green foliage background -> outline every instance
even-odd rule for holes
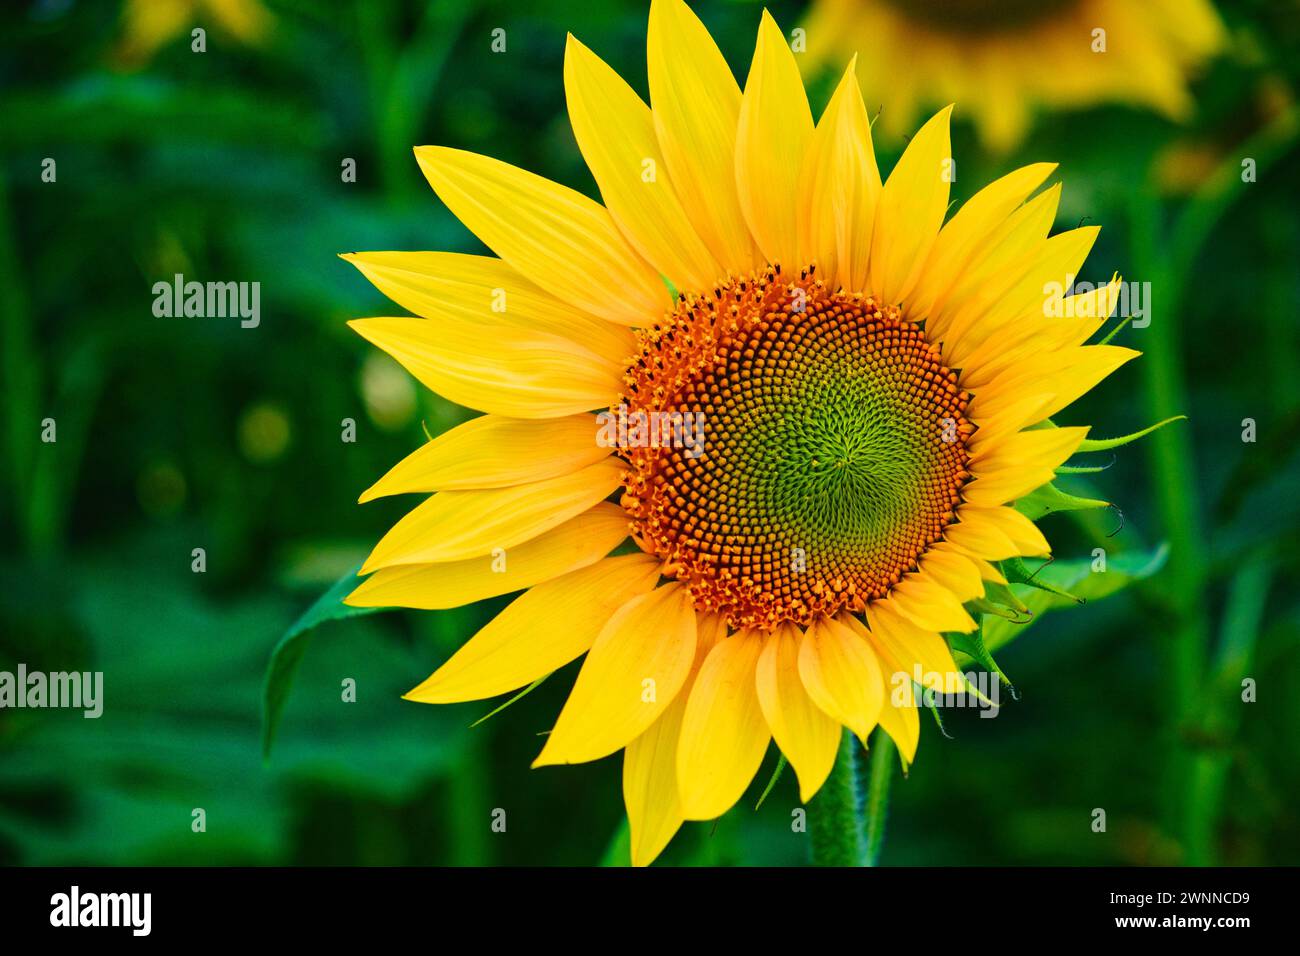
[[[490,153],[595,195],[565,119],[561,71],[565,32],[572,31],[645,92],[644,3],[274,3],[271,36],[249,46],[222,32],[201,3],[191,23],[209,27],[206,54],[191,53],[187,28],[146,63],[124,70],[115,54],[124,28],[118,3],[8,3],[0,15],[0,309],[3,361],[0,523],[0,669],[104,671],[104,717],[62,711],[0,710],[0,862],[24,864],[589,864],[621,860],[619,760],[574,768],[527,770],[571,683],[574,666],[473,730],[492,702],[433,708],[399,700],[504,603],[504,599],[447,612],[384,614],[328,623],[312,633],[269,762],[260,755],[261,685],[271,650],[290,624],[412,504],[398,499],[357,506],[355,497],[399,457],[469,413],[414,389],[343,324],[348,318],[394,312],[337,253],[373,249],[482,249],[427,189],[409,149],[435,142]],[[1044,520],[1067,572],[1101,545],[1124,567],[1164,540],[1172,547],[1164,570],[1103,602],[1054,613],[995,654],[1019,692],[994,721],[952,712],[943,734],[928,720],[915,768],[894,786],[884,864],[1300,863],[1298,728],[1300,344],[1297,281],[1300,158],[1292,105],[1300,20],[1292,4],[1221,4],[1236,41],[1195,86],[1198,116],[1188,128],[1117,107],[1046,117],[1010,159],[983,156],[957,105],[958,197],[1024,161],[1062,160],[1061,229],[1085,217],[1105,227],[1083,278],[1152,281],[1153,323],[1116,339],[1147,352],[1061,418],[1115,436],[1177,411],[1191,416],[1063,485],[1116,502],[1121,512]],[[715,825],[687,824],[664,862],[801,864],[808,847],[788,824],[798,796],[788,774],[756,812],[766,769],[743,804]],[[153,317],[151,285],[179,271],[188,278],[261,282],[262,323]],[[748,68],[758,6],[712,2],[697,7],[738,73]],[[1175,146],[1224,169],[1171,193],[1156,175]],[[1259,182],[1239,183],[1241,157],[1258,158]],[[490,30],[507,29],[508,53],[489,54]],[[781,2],[772,11],[788,30],[801,7]],[[1258,702],[1240,703],[1241,678],[1257,681]],[[57,420],[57,443],[39,441],[44,417]],[[357,680],[357,703],[340,701],[342,679]],[[489,830],[494,808],[508,811],[507,833]],[[357,420],[357,442],[340,441],[342,419]],[[195,547],[207,550],[207,573],[190,572]],[[194,807],[206,809],[207,832],[190,831]],[[1242,419],[1257,421],[1258,441],[1242,443]],[[905,144],[879,143],[886,169]],[[1096,807],[1108,811],[1107,833],[1090,829]],[[357,183],[342,182],[343,159],[356,159]],[[57,160],[57,182],[41,181],[44,158]]]

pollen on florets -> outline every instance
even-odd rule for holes
[[[698,415],[703,425],[701,448],[631,447],[621,450],[630,465],[622,500],[640,547],[664,559],[666,572],[686,584],[698,610],[721,612],[732,625],[769,628],[785,620],[806,624],[819,615],[859,609],[888,593],[953,519],[969,470],[966,442],[973,429],[965,416],[968,397],[917,326],[863,293],[829,289],[810,267],[791,279],[774,266],[750,276],[728,278],[704,293],[685,293],[662,323],[639,332],[639,352],[627,372],[621,403],[634,411]]]

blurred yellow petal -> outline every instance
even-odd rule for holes
[[[561,667],[587,651],[618,608],[633,597],[649,591],[659,577],[659,562],[647,555],[637,554],[609,558],[533,587],[510,604],[425,681],[404,696],[408,699],[425,703],[449,703],[488,698],[523,687]]]

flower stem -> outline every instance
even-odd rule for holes
[[[862,865],[864,857],[859,795],[856,771],[856,752],[858,745],[851,732],[845,729],[835,763],[829,776],[808,806],[809,829],[812,840],[812,857],[814,865],[849,867]]]
[[[884,838],[888,814],[889,794],[897,752],[894,742],[886,733],[877,732],[871,756],[865,807],[865,835],[864,866],[874,866],[878,864]]]

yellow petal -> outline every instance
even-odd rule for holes
[[[627,744],[624,754],[622,781],[624,800],[629,821],[631,860],[633,866],[648,866],[665,848],[685,820],[678,792],[676,762],[682,717],[686,703],[686,687],[661,716],[643,733]]]
[[[642,553],[609,558],[538,585],[519,596],[427,679],[404,697],[422,703],[450,703],[492,697],[522,687],[558,669],[587,651],[616,610],[631,598],[649,591],[659,577],[659,561]]]
[[[927,336],[932,342],[947,341],[951,324],[963,322],[965,312],[982,314],[998,302],[1022,275],[1027,259],[1044,241],[1054,221],[1061,194],[1061,184],[1057,182],[1012,212],[1004,222],[978,244],[956,282],[932,307],[926,319]]]
[[[637,350],[633,330],[604,321],[564,303],[528,280],[506,262],[492,257],[446,252],[361,252],[340,256],[357,268],[376,288],[393,301],[416,314],[431,319],[447,317],[469,323],[471,327],[507,325],[555,335],[581,346],[608,362],[624,367]]]
[[[532,281],[558,298],[601,318],[628,325],[647,325],[661,318],[669,304],[668,292],[657,272],[628,247],[607,209],[577,192],[500,161],[461,150],[428,146],[416,148],[416,157],[427,179],[447,207],[495,253]]]
[[[897,304],[906,300],[922,273],[947,211],[950,183],[954,174],[949,134],[950,106],[939,112],[926,123],[911,142],[886,181],[877,204],[871,251],[870,288],[883,304]]]
[[[878,718],[879,725],[893,740],[897,746],[904,771],[914,759],[919,741],[920,724],[917,706],[917,697],[912,684],[911,667],[903,665],[880,636],[871,632],[851,614],[843,612],[835,618],[870,644],[882,666],[886,688],[885,699]]]
[[[1072,455],[1086,436],[1089,428],[1084,427],[1044,428],[1016,433],[1003,440],[971,452],[971,471],[977,476],[1006,469],[1056,468]]]
[[[384,496],[406,493],[496,488],[542,480],[575,472],[610,455],[611,448],[598,443],[598,419],[590,414],[531,421],[492,415],[480,416],[447,431],[410,454],[359,497],[362,503]]]
[[[570,34],[565,50],[564,77],[569,116],[578,145],[599,187],[608,210],[634,249],[678,288],[704,289],[716,281],[721,270],[693,227],[675,193],[658,146],[651,111],[617,73]]]
[[[869,121],[854,70],[851,63],[814,132],[805,160],[800,189],[803,198],[798,207],[801,249],[800,264],[816,261],[819,266],[818,276],[824,276],[832,287],[840,284],[852,290],[865,287],[873,221],[881,184],[873,148]]]
[[[760,706],[755,685],[755,667],[764,642],[757,631],[743,630],[717,644],[704,662],[691,689],[682,724],[677,759],[678,788],[684,814],[687,819],[712,819],[726,812],[741,797],[760,766],[770,737]]]
[[[520,590],[597,562],[629,536],[628,517],[620,506],[603,502],[543,535],[495,556],[487,555],[446,563],[401,565],[380,569],[356,588],[343,602],[355,607],[404,607],[426,609],[445,609]]]
[[[899,673],[906,674],[909,679],[942,694],[960,686],[961,673],[944,639],[933,630],[920,627],[898,612],[890,599],[869,604],[866,614],[873,638],[886,650],[888,662],[894,673],[889,675],[891,689],[897,685],[893,678]]]
[[[758,257],[735,190],[736,136],[742,95],[729,67],[702,23],[682,0],[652,0],[647,40],[649,88],[655,128],[669,175],[689,219],[724,272],[739,273],[752,270]]]
[[[795,770],[799,784],[801,801],[806,802],[819,790],[831,771],[837,754],[841,736],[840,724],[814,703],[804,689],[798,670],[799,651],[802,636],[794,625],[787,623],[777,628],[768,638],[756,667],[756,690],[764,716],[777,745]]]
[[[892,607],[920,627],[942,632],[946,631],[967,632],[975,629],[976,623],[963,609],[961,600],[922,571],[907,576],[890,591],[888,599]]]
[[[381,567],[460,560],[490,554],[495,549],[509,549],[530,540],[589,509],[612,493],[621,484],[623,468],[616,459],[606,459],[568,475],[527,484],[479,491],[451,491],[435,494],[400,520],[378,543],[360,571],[365,575]]]
[[[995,335],[1003,341],[1009,336],[1022,338],[1031,333],[1033,321],[1043,319],[1052,297],[1046,290],[1053,284],[1064,289],[1077,273],[1100,232],[1098,227],[1086,226],[1053,236],[1041,244],[1028,262],[1019,267],[1016,280],[986,311],[970,310],[952,323],[946,334],[944,356],[952,366],[965,368],[972,351]]]
[[[931,579],[948,591],[959,601],[966,601],[984,595],[984,588],[978,567],[965,556],[954,550],[943,550],[936,546],[930,546],[920,559],[920,570]]]
[[[1018,548],[1001,530],[995,523],[977,521],[969,522],[961,519],[967,505],[958,511],[959,520],[944,529],[945,540],[951,545],[959,550],[988,561],[998,561],[1017,556]]]
[[[1121,346],[1096,345],[1069,348],[1023,359],[1016,365],[1008,368],[986,385],[979,388],[971,405],[972,417],[998,414],[1025,392],[1043,393],[1049,396],[1034,420],[1039,421],[1056,413],[1076,400],[1121,366],[1142,353]]]
[[[989,525],[1001,532],[1017,549],[1019,555],[1029,557],[1048,556],[1051,552],[1050,545],[1036,525],[1026,516],[1010,507],[980,508],[967,505],[960,509],[961,522],[966,524]]]
[[[677,774],[677,750],[683,716],[692,686],[701,664],[718,641],[725,637],[726,624],[719,616],[710,614],[697,618],[697,648],[692,672],[680,692],[663,714],[649,729],[628,744],[624,753],[623,776],[623,793],[629,821],[632,866],[647,866],[659,855],[685,820],[678,791]]]
[[[683,686],[692,667],[697,637],[695,612],[686,589],[674,581],[622,605],[604,627],[590,651],[567,702],[533,766],[592,761],[624,747],[651,726],[670,705]]]
[[[578,345],[554,335],[506,326],[485,327],[451,319],[371,318],[348,322],[353,329],[397,360],[424,385],[456,403],[487,412],[522,418],[560,417],[611,405],[621,390],[622,368],[602,359]]]
[[[884,683],[880,667],[868,644],[837,621],[822,617],[812,623],[804,636],[798,659],[798,668],[801,680],[809,696],[827,714],[848,728],[864,742],[876,722],[884,700]]]
[[[940,232],[925,269],[905,306],[908,315],[917,318],[925,317],[954,283],[975,256],[980,245],[1057,167],[1052,163],[1038,163],[1013,171],[985,187],[963,205]]]
[[[750,230],[767,260],[784,266],[790,274],[800,270],[796,212],[799,199],[798,187],[806,148],[813,132],[813,121],[794,55],[777,25],[765,9],[743,97],[738,124],[735,177],[740,203]]]

